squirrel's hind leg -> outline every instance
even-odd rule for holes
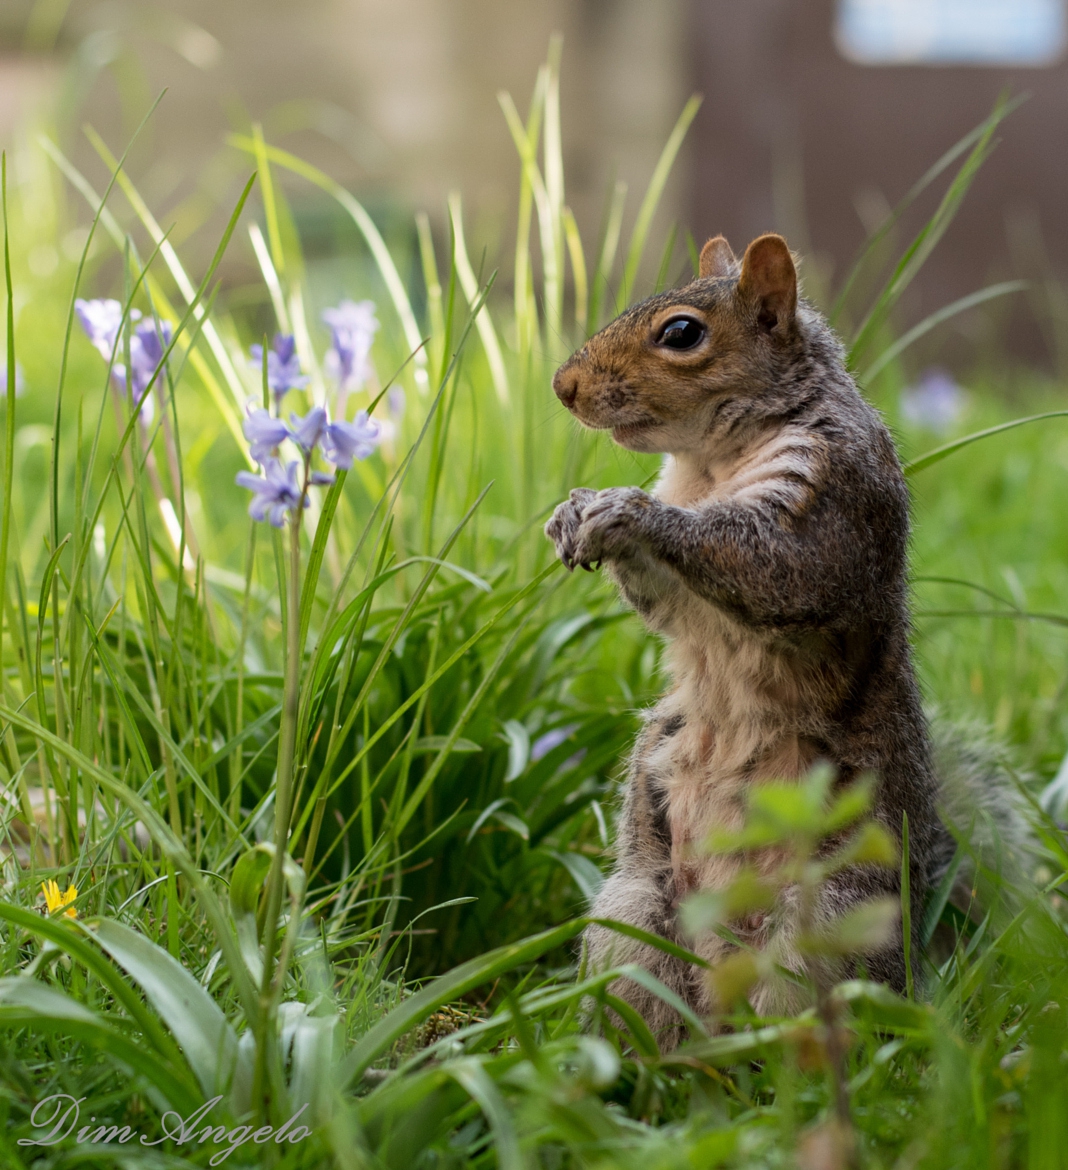
[[[599,925],[590,925],[585,933],[590,974],[631,963],[642,967],[694,1009],[699,1016],[709,1015],[708,995],[698,968],[643,942]],[[671,903],[672,882],[670,871],[640,873],[620,868],[607,879],[591,909],[594,916],[619,921],[675,942],[674,909]],[[670,1051],[686,1038],[686,1030],[676,1010],[646,987],[629,978],[619,978],[609,985],[609,992],[629,1004],[642,1016],[664,1051]]]

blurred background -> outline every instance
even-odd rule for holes
[[[130,170],[157,216],[192,261],[211,253],[223,212],[250,168],[247,157],[225,145],[226,133],[261,122],[266,138],[314,162],[358,194],[394,243],[408,238],[415,272],[413,212],[423,209],[441,227],[450,190],[463,192],[471,253],[489,269],[510,255],[519,166],[496,95],[507,89],[524,112],[552,32],[563,33],[562,96],[566,196],[585,239],[595,239],[611,185],[621,178],[630,186],[629,216],[688,95],[705,97],[662,201],[655,239],[673,222],[698,240],[722,230],[739,250],[758,232],[778,228],[806,258],[807,290],[818,299],[841,281],[861,242],[933,162],[988,113],[1000,93],[1027,98],[1000,129],[1002,141],[901,307],[902,327],[992,281],[1026,277],[1029,293],[999,299],[937,331],[938,360],[957,368],[998,359],[1062,374],[1068,357],[1068,312],[1056,282],[1068,273],[1068,229],[1061,205],[1068,186],[1068,75],[1064,0],[602,0],[193,0],[0,0],[0,138],[9,149],[45,129],[98,184],[105,172],[81,131],[90,122],[117,153],[161,90],[167,93],[131,155]],[[337,255],[342,213],[326,198],[295,184],[289,198],[311,262]],[[235,239],[226,276],[232,295],[258,281],[250,246]],[[917,227],[938,203],[934,188],[913,209]],[[43,277],[53,260],[45,245],[32,259]],[[670,279],[682,278],[688,263],[680,247]]]

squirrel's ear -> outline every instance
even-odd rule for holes
[[[700,254],[699,278],[727,278],[737,274],[737,262],[729,243],[721,234],[705,242]]]
[[[792,323],[796,312],[797,294],[797,275],[791,254],[784,238],[777,234],[771,233],[760,236],[750,244],[744,255],[738,289],[741,295],[757,303],[758,321],[766,329],[780,328],[785,331]]]

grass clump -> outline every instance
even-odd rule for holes
[[[559,150],[558,54],[554,48],[524,120],[509,98],[501,103],[522,164],[511,302],[466,251],[461,200],[450,201],[448,240],[417,220],[424,312],[363,206],[319,171],[250,133],[235,139],[251,170],[212,262],[196,283],[109,148],[94,138],[110,179],[99,193],[48,143],[55,166],[4,191],[8,274],[0,574],[0,762],[3,887],[0,902],[0,1144],[10,1165],[203,1165],[225,1153],[232,1163],[301,1166],[873,1166],[1056,1165],[1062,1145],[1067,946],[1059,891],[1068,857],[1058,824],[1035,804],[1047,871],[1019,914],[948,923],[953,941],[941,965],[927,961],[927,997],[901,998],[863,981],[812,989],[812,1007],[787,1020],[754,1019],[739,989],[723,1033],[694,1018],[689,1043],[671,1054],[608,990],[617,972],[590,974],[574,956],[610,844],[615,784],[639,709],[659,688],[657,649],[596,579],[565,579],[539,532],[544,515],[573,485],[645,482],[656,465],[575,430],[546,394],[553,364],[639,288],[652,214],[696,104],[685,108],[622,248],[622,193],[610,200],[597,248],[586,248],[566,204]],[[932,692],[945,706],[992,721],[1033,775],[1051,777],[1065,753],[1062,523],[1065,431],[1056,387],[1034,388],[1028,412],[1051,417],[915,463],[917,645]],[[380,424],[375,449],[283,513],[281,529],[251,522],[235,476],[252,468],[243,431],[253,407],[270,406],[272,427],[326,404],[340,420],[339,392]],[[345,339],[318,329],[325,300],[293,230],[282,174],[326,192],[352,220],[378,268],[373,370],[344,384]],[[878,289],[869,266],[847,284],[840,320],[874,287],[853,328],[855,365],[875,370],[868,391],[893,415],[906,351],[890,333],[891,310],[962,199],[1005,112],[1001,107],[924,179],[954,172],[937,212]],[[45,281],[28,270],[33,203],[61,182],[91,210],[84,250]],[[246,234],[264,277],[263,313],[229,312],[214,266]],[[127,1144],[75,1133],[43,1145],[43,1102],[69,1099],[139,1136]],[[273,405],[269,354],[253,367],[246,348],[287,334],[308,387]],[[106,367],[79,333],[76,299],[113,296],[117,317]],[[976,390],[959,435],[1006,422],[1004,402]],[[920,456],[939,441],[903,422],[905,454]],[[254,1130],[287,1122],[300,1140],[254,1143]],[[299,476],[327,467],[280,439]],[[662,284],[677,262],[674,232],[656,267]],[[127,393],[142,368],[151,417]],[[186,1137],[175,1124],[211,1103]],[[1056,782],[1045,804],[1061,816]]]

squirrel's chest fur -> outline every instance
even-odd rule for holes
[[[667,637],[666,663],[673,685],[649,715],[647,730],[635,747],[635,770],[655,789],[664,810],[677,892],[720,885],[730,876],[712,871],[733,864],[722,858],[700,857],[696,848],[713,827],[739,827],[747,785],[762,779],[791,779],[803,776],[820,755],[827,731],[826,711],[840,698],[841,684],[814,634],[805,639],[748,624],[701,597],[662,569],[641,615],[651,628]],[[687,508],[739,498],[751,503],[760,492],[794,491],[794,511],[800,514],[818,485],[811,481],[821,453],[814,439],[806,454],[804,436],[773,434],[730,458],[709,457],[703,464],[669,459],[655,494],[661,502]],[[625,592],[644,567],[622,565],[615,570]]]

